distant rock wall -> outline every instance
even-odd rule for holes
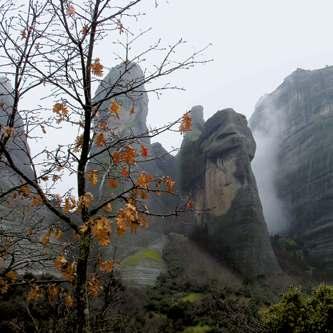
[[[275,153],[275,173],[263,180],[263,187],[268,182],[272,182],[276,191],[278,200],[282,203],[281,210],[285,212],[288,220],[287,233],[292,237],[297,239],[304,247],[305,252],[314,265],[333,271],[333,129],[333,66],[317,70],[311,71],[299,69],[292,74],[272,93],[263,97],[259,102],[249,124],[258,140],[268,142],[265,149]],[[265,168],[270,168],[268,161],[264,158],[260,161],[255,162],[259,164],[258,173]],[[263,200],[266,193],[262,192]],[[275,139],[271,140],[274,135]]]

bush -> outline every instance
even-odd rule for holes
[[[313,290],[310,295],[303,292],[298,288],[290,288],[287,293],[283,295],[281,299],[278,303],[267,308],[261,311],[260,314],[262,320],[269,332],[280,333],[326,333],[333,332],[333,286],[321,285]]]

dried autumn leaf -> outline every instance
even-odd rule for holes
[[[150,175],[144,172],[141,172],[137,180],[137,185],[147,190],[150,183],[153,179],[154,178]]]
[[[120,209],[116,218],[117,231],[119,235],[121,235],[125,232],[128,227],[132,229],[133,231],[133,226],[135,223],[136,227],[139,223],[139,216],[136,206],[131,203],[127,203],[124,208]]]
[[[103,286],[102,286],[100,281],[94,276],[88,280],[87,287],[88,295],[93,297],[97,297],[102,291],[103,290]]]
[[[121,153],[117,151],[116,151],[112,153],[112,159],[114,164],[117,165],[121,162]]]
[[[76,12],[76,10],[74,6],[73,5],[69,5],[67,8],[66,13],[68,16],[74,16]]]
[[[101,246],[107,246],[110,244],[111,228],[111,224],[109,220],[105,217],[97,217],[92,221],[92,225],[91,230],[92,230],[92,234],[97,240]]]
[[[111,177],[108,181],[108,185],[109,187],[114,189],[118,187],[118,181],[116,179],[112,178]]]
[[[56,182],[61,179],[61,176],[54,174],[52,177],[52,181],[55,182]]]
[[[36,301],[41,298],[42,298],[43,294],[43,293],[42,289],[38,286],[37,285],[33,285],[30,289],[28,293],[27,294],[27,301],[29,302]]]
[[[167,192],[172,193],[174,193],[175,189],[176,182],[170,177],[169,176],[164,178],[164,183],[166,186],[166,188]]]
[[[192,120],[191,116],[189,112],[188,112],[184,114],[182,118],[179,130],[182,134],[184,133],[192,130]]]
[[[193,202],[194,201],[190,200],[186,203],[186,208],[189,209],[193,209]]]
[[[66,294],[64,298],[64,302],[65,306],[69,308],[73,308],[74,306],[74,299],[72,295],[70,294]]]
[[[101,77],[103,76],[103,72],[104,66],[100,63],[100,59],[98,58],[97,58],[93,61],[95,62],[91,64],[90,69],[91,67],[91,72],[96,76]]]
[[[48,299],[50,303],[53,303],[57,301],[59,297],[60,292],[60,288],[56,284],[52,284],[48,286],[47,291]]]
[[[31,191],[28,185],[23,185],[25,186],[21,186],[18,192],[19,192],[19,194],[25,197],[29,196],[31,193]]]
[[[80,135],[76,137],[74,145],[74,152],[78,152],[82,149],[83,141],[84,137],[83,139],[83,135]]]
[[[96,145],[99,146],[105,146],[107,142],[106,141],[105,135],[104,132],[99,132],[96,134],[95,141]]]
[[[121,111],[121,105],[115,100],[114,99],[111,103],[110,107],[109,107],[108,111],[118,119],[120,118],[119,115],[119,114]]]
[[[135,164],[136,160],[136,151],[133,147],[129,146],[128,145],[122,153],[121,152],[121,157],[122,161],[128,164],[128,165],[132,165]]]
[[[149,154],[149,151],[147,147],[145,147],[142,143],[141,146],[141,156],[145,158],[147,158]]]
[[[112,206],[112,205],[113,204],[110,203],[106,204],[103,208],[104,211],[108,213],[111,213],[113,209]]]
[[[75,280],[76,272],[76,264],[77,263],[73,262],[71,263],[70,263],[63,268],[62,273],[64,277],[67,281],[72,282]]]
[[[23,31],[22,29],[20,36],[21,34],[21,38],[22,40],[27,38],[27,33],[25,28]]]
[[[4,137],[7,138],[8,138],[14,135],[15,131],[15,129],[13,127],[5,126],[3,128]]]
[[[89,30],[89,26],[87,24],[83,25],[83,26],[81,30],[82,35],[83,33],[83,36],[86,36],[88,34]]]
[[[89,208],[91,205],[93,201],[94,197],[92,193],[88,192],[87,192],[82,196],[80,197],[79,202],[79,207],[84,208]]]
[[[81,234],[85,234],[88,230],[89,226],[87,223],[82,224],[79,228],[79,230]]]
[[[51,232],[49,229],[46,234],[42,236],[44,237],[41,238],[41,244],[45,246],[47,246],[49,244]]]
[[[121,171],[121,175],[124,177],[128,177],[129,176],[129,172],[128,168],[124,166]]]
[[[41,195],[37,195],[33,196],[31,203],[32,207],[37,207],[43,204],[43,201],[41,197],[39,196]]]
[[[96,169],[88,171],[86,175],[86,179],[94,186],[96,186],[98,182],[98,170],[94,170]]]
[[[64,209],[64,213],[67,214],[71,212],[72,210],[76,208],[76,203],[77,205],[75,198],[71,196],[72,197],[66,197],[65,200],[64,208],[62,209]]]
[[[62,272],[62,271],[64,268],[68,263],[67,259],[62,255],[60,255],[55,259],[54,264],[54,265],[58,271]]]
[[[63,234],[62,230],[58,227],[57,227],[53,229],[51,233],[51,234],[55,239],[60,240],[62,238]]]
[[[67,118],[69,113],[69,110],[67,106],[63,103],[55,103],[52,110],[58,117],[58,122],[59,122]]]
[[[100,271],[103,272],[108,273],[112,272],[113,268],[113,261],[109,260],[108,261],[104,261],[100,262],[99,267]]]
[[[0,278],[0,294],[6,294],[8,292],[9,286],[6,280],[1,277]]]
[[[74,262],[70,263],[63,255],[59,255],[54,262],[54,265],[58,271],[62,273],[65,279],[70,282],[73,282],[75,278],[76,272],[76,263]]]
[[[138,190],[137,193],[137,197],[143,200],[147,200],[149,197],[148,193],[144,190]]]
[[[9,279],[11,283],[14,283],[17,279],[17,273],[13,271],[10,271],[6,273],[5,276],[8,280]]]

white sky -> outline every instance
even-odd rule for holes
[[[256,103],[261,96],[275,89],[283,80],[288,75],[297,68],[313,69],[333,64],[333,0],[159,0],[160,4],[156,10],[154,6],[154,0],[143,0],[142,10],[147,14],[136,24],[131,26],[135,32],[151,27],[154,29],[140,41],[138,48],[142,49],[160,37],[165,46],[182,38],[189,43],[177,54],[180,58],[186,56],[210,43],[214,44],[206,52],[206,58],[213,58],[214,62],[204,65],[200,65],[191,70],[172,75],[169,79],[170,83],[187,88],[185,92],[176,91],[165,93],[160,100],[150,95],[148,123],[153,127],[175,120],[194,105],[200,104],[204,106],[206,119],[213,115],[216,111],[227,107],[231,107],[249,117],[253,111]],[[109,68],[116,65],[114,52],[117,51],[110,38],[97,48],[95,55],[101,58],[102,63]],[[65,143],[76,136],[67,128],[67,133],[48,133],[53,136],[45,142],[38,142],[36,146]],[[180,146],[182,138],[178,133],[169,133],[157,138],[167,149]],[[29,99],[28,104],[36,102],[36,94]],[[36,143],[31,143],[33,151]]]
[[[214,58],[214,62],[174,76],[173,83],[183,86],[188,90],[183,93],[176,92],[167,94],[159,101],[153,98],[150,99],[149,123],[155,125],[169,121],[179,116],[194,105],[200,104],[204,106],[206,119],[222,108],[231,107],[249,117],[253,111],[255,104],[262,95],[275,89],[283,80],[288,75],[297,68],[312,69],[333,64],[333,0],[208,0],[204,1],[194,0],[169,0],[168,3],[162,2],[157,10],[149,10],[144,22],[153,27],[153,37],[161,36],[164,40],[172,42],[181,37],[188,41],[188,51],[202,47],[209,43],[214,44],[207,52],[207,58]],[[166,146],[179,146],[181,139],[178,135],[169,135],[158,139]],[[153,0],[146,0],[146,4],[150,7]]]

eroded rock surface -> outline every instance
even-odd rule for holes
[[[268,182],[272,182],[276,191],[278,200],[282,203],[281,210],[288,213],[284,216],[288,219],[286,231],[292,237],[297,239],[303,244],[305,252],[313,263],[325,269],[333,270],[333,147],[332,143],[333,135],[333,67],[329,67],[312,71],[299,69],[292,74],[272,93],[263,97],[259,102],[251,119],[251,127],[259,141],[267,142],[265,150],[273,152],[276,164],[276,172],[262,181],[264,187]],[[258,164],[258,173],[266,167],[270,168],[264,157]],[[270,215],[268,210],[266,215]]]
[[[250,165],[255,153],[255,143],[245,117],[230,109],[218,112],[205,123],[201,130],[200,136],[192,141],[185,138],[179,157],[181,183],[183,191],[191,194],[196,210],[203,213],[196,215],[196,221],[207,229],[207,241],[212,252],[216,255],[226,260],[237,270],[248,277],[273,274],[281,272],[270,244],[268,233],[264,219],[255,181]],[[191,169],[192,173],[187,172]]]

